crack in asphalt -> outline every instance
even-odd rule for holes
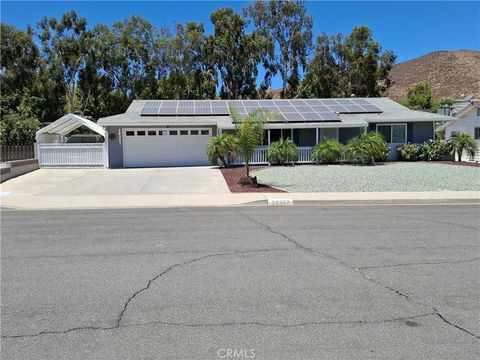
[[[152,278],[148,280],[147,285],[138,290],[126,300],[113,326],[105,327],[88,326],[84,327],[76,327],[60,331],[51,330],[53,331],[46,330],[34,334],[14,335],[2,335],[1,338],[13,338],[34,337],[47,334],[63,334],[75,331],[84,330],[112,330],[120,328],[123,317],[130,303],[136,296],[149,289],[153,282],[154,282],[161,277],[175,268],[197,262],[211,257],[235,255],[263,252],[278,251],[288,251],[292,248],[270,248],[266,249],[249,250],[239,251],[233,251],[222,253],[218,253],[208,254],[179,263],[174,264]]]
[[[283,328],[291,328],[307,326],[336,325],[361,324],[373,324],[392,323],[402,321],[406,321],[414,319],[438,315],[434,312],[433,312],[410,316],[384,319],[382,320],[374,320],[328,321],[313,321],[288,324],[273,323],[253,322],[236,322],[214,323],[193,323],[173,322],[157,321],[141,323],[136,323],[125,325],[105,327],[88,326],[84,327],[77,327],[65,330],[57,331],[42,331],[38,333],[17,335],[5,335],[1,337],[5,339],[28,338],[37,337],[43,335],[61,335],[79,331],[108,331],[133,327],[137,327],[153,325],[178,326],[181,327],[214,327],[237,326],[257,326]]]
[[[371,282],[377,285],[395,293],[406,300],[415,304],[432,309],[437,316],[445,323],[469,335],[480,339],[480,336],[446,319],[440,312],[440,311],[433,306],[414,299],[408,295],[398,290],[386,285],[375,279],[374,279],[364,272],[359,268],[353,266],[348,263],[337,258],[331,254],[320,252],[312,248],[307,247],[285,234],[279,231],[275,230],[270,226],[264,223],[254,219],[247,215],[242,213],[249,221],[261,226],[266,230],[274,234],[276,234],[282,237],[289,242],[295,245],[299,248],[307,252],[330,259],[358,273]]]
[[[362,267],[357,268],[361,270],[368,269],[382,268],[399,267],[404,266],[425,265],[430,265],[451,264],[456,264],[475,261],[480,260],[480,257],[466,259],[454,261],[449,261],[427,262],[418,262],[406,263],[402,263],[387,265],[370,266]]]

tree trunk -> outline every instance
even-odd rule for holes
[[[220,157],[220,160],[224,167],[227,168],[227,164],[224,158],[225,157]]]
[[[250,177],[249,173],[250,175],[250,166],[248,161],[245,161],[246,169],[246,175],[248,179]]]
[[[458,151],[458,161],[461,162],[462,160],[463,147],[462,149],[461,147]]]

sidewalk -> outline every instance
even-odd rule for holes
[[[328,204],[333,203],[344,204],[349,203],[385,203],[396,204],[416,202],[437,202],[480,203],[480,192],[474,191],[467,192],[370,192],[340,193],[259,193],[203,194],[148,195],[127,195],[123,196],[111,195],[79,196],[38,196],[4,193],[0,193],[0,204],[2,208],[24,210],[75,209],[135,208],[190,207],[217,207],[251,205],[266,205],[268,199],[291,199],[295,203],[305,204],[320,203]]]

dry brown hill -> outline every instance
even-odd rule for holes
[[[449,98],[456,99],[469,94],[480,96],[480,51],[468,50],[457,50],[455,51],[436,51],[414,59],[400,63],[395,65],[392,71],[392,77],[394,84],[389,90],[389,97],[396,100],[402,100],[406,98],[407,88],[419,82],[427,82],[432,89],[434,98]]]

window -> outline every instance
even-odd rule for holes
[[[156,131],[155,130],[151,131],[153,130],[149,130],[148,133],[149,136],[155,136],[156,135]]]
[[[188,135],[188,130],[180,130],[180,135]]]
[[[134,131],[126,131],[126,136],[134,136],[135,132],[134,134]]]
[[[377,125],[377,130],[385,139],[387,143],[399,144],[403,144],[407,142],[406,136],[407,124],[393,124],[391,125]]]
[[[191,130],[190,133],[192,135],[198,135],[199,133],[199,131],[197,130]]]
[[[144,131],[137,131],[137,136],[145,136],[146,132]]]
[[[480,139],[480,127],[475,127],[474,130],[474,137],[477,141],[478,140]]]
[[[169,135],[178,135],[178,131],[176,130],[170,130],[169,133]]]
[[[166,131],[160,130],[159,132],[158,130],[158,135],[163,136],[161,135],[165,135],[168,133]]]
[[[209,135],[210,133],[210,131],[208,130],[201,130],[201,135]]]
[[[406,125],[402,124],[403,125],[392,125],[392,143],[401,144],[406,143]]]

